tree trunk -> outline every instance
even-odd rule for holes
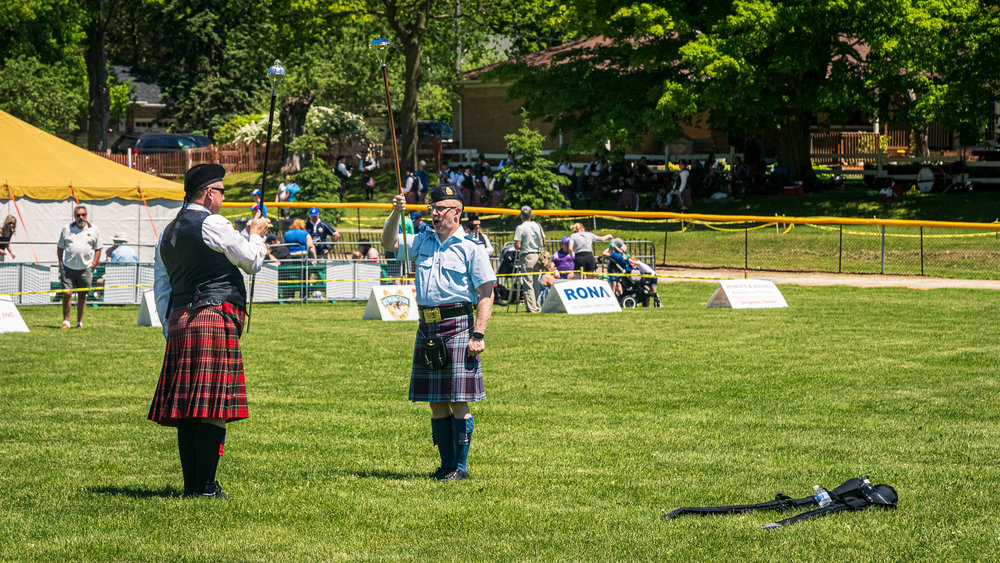
[[[89,84],[88,125],[88,149],[95,151],[105,151],[108,147],[107,133],[110,107],[105,40],[106,28],[104,0],[98,0],[89,3],[92,18],[86,28],[86,43],[85,60]]]
[[[422,72],[420,64],[421,45],[419,37],[411,35],[403,44],[405,61],[403,101],[399,119],[396,123],[397,132],[401,135],[402,143],[399,156],[400,160],[399,164],[400,168],[412,167],[415,171],[418,158],[417,153],[417,124],[419,89],[422,78]]]
[[[778,143],[779,149],[778,164],[787,168],[789,180],[793,182],[801,181],[808,186],[816,182],[810,158],[810,117],[802,112],[789,118],[778,131]]]
[[[293,140],[303,134],[306,116],[311,105],[315,98],[315,91],[309,91],[298,96],[286,98],[282,104],[279,115],[283,153],[281,172],[286,174],[298,172],[302,168],[301,154],[291,151],[288,147]]]
[[[929,131],[927,125],[925,124],[919,127],[911,127],[911,137],[913,152],[913,156],[920,157],[926,157],[930,155],[929,150]],[[906,100],[909,107],[914,107],[918,98],[914,91],[910,90],[905,95]]]

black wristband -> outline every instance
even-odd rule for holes
[[[480,332],[473,332],[471,338],[473,340],[483,340],[484,338],[484,334]]]

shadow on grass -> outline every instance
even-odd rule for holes
[[[99,494],[122,496],[137,498],[151,498],[158,497],[162,498],[181,497],[182,491],[168,485],[158,489],[153,489],[141,487],[98,486],[87,487],[88,492]]]
[[[307,478],[322,477],[355,477],[367,479],[373,478],[378,479],[404,481],[402,480],[425,479],[430,479],[430,473],[401,473],[383,470],[356,470],[330,469],[328,470],[304,473],[303,477]]]

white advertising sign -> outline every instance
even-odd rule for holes
[[[137,326],[149,326],[163,328],[157,311],[154,292],[151,291],[144,292],[141,300],[137,323]]]
[[[418,321],[415,285],[380,285],[371,288],[363,318],[386,321]]]
[[[733,309],[774,308],[784,308],[788,306],[781,293],[772,281],[746,279],[744,280],[728,280],[722,281],[707,304],[708,308],[721,307],[729,307]]]
[[[609,284],[604,280],[568,280],[555,284],[550,290],[542,308],[542,313],[554,313],[581,314],[621,312],[621,308]]]
[[[28,328],[24,322],[10,296],[0,296],[0,333],[17,332],[29,332]]]

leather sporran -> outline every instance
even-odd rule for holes
[[[427,337],[420,340],[419,358],[423,366],[430,370],[440,370],[447,366],[449,362],[449,353],[443,339],[439,337]]]

